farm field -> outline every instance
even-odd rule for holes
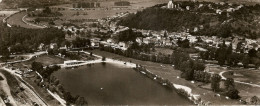
[[[66,4],[53,6],[51,7],[60,8],[65,8],[65,10],[61,11],[60,12],[64,15],[58,18],[62,19],[60,20],[56,20],[55,23],[56,25],[60,25],[66,22],[73,21],[78,21],[86,19],[98,19],[110,17],[117,14],[118,13],[129,12],[131,13],[139,11],[147,7],[150,7],[157,4],[166,3],[169,1],[167,0],[141,0],[143,1],[137,0],[132,0],[134,1],[130,1],[131,5],[132,6],[125,6],[122,8],[117,8],[119,7],[114,8],[114,1],[107,1],[101,2],[101,8],[97,8],[80,10],[73,10],[72,8],[72,4]],[[82,22],[71,22],[78,25],[84,23],[84,22],[88,23],[90,22],[84,21]],[[42,21],[42,23],[46,25],[46,23],[43,23]],[[75,14],[79,13],[78,14],[78,15]],[[91,21],[90,23],[92,23]],[[62,20],[64,21],[61,21]]]

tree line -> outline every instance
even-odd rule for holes
[[[24,28],[17,26],[12,27],[8,27],[4,24],[1,24],[0,27],[0,51],[0,55],[4,55],[4,57],[8,57],[9,54],[14,53],[29,53],[37,50],[39,45],[42,43],[46,45],[48,45],[51,43],[56,43],[59,45],[63,42],[65,41],[65,35],[63,31],[56,28],[35,29],[30,29]]]
[[[63,86],[60,82],[56,77],[52,75],[54,72],[59,70],[60,68],[60,67],[55,65],[50,67],[48,66],[45,68],[44,69],[42,63],[38,62],[34,62],[31,64],[32,68],[30,68],[34,71],[38,72],[43,78],[41,78],[38,76],[37,76],[35,81],[33,82],[37,83],[37,85],[42,87],[46,86],[46,88],[53,92],[55,92],[59,94],[61,96],[63,96],[66,101],[67,105],[75,104],[76,105],[87,105],[88,103],[84,97],[76,96],[72,96],[70,92],[66,91],[63,87]],[[44,79],[44,81],[40,81],[43,79]]]
[[[225,41],[223,41],[223,42],[220,46],[220,48],[215,48],[207,47],[207,50],[209,51],[201,52],[200,53],[200,57],[205,60],[217,60],[219,65],[224,66],[222,65],[227,65],[233,67],[239,66],[238,62],[239,63],[242,63],[244,68],[249,68],[250,63],[255,65],[254,67],[256,68],[260,66],[260,60],[258,55],[259,53],[260,52],[254,49],[255,48],[248,50],[248,53],[244,53],[244,49],[243,49],[239,47],[240,43],[238,43],[238,49],[234,51],[238,51],[241,53],[234,52],[232,48],[232,44],[231,43],[228,47],[225,43]]]

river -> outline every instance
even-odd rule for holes
[[[117,65],[109,63],[105,65],[99,64],[95,64],[91,66],[84,66],[74,69],[62,69],[52,74],[57,77],[63,85],[66,90],[71,92],[73,96],[79,95],[85,97],[90,105],[191,105],[192,103],[187,99],[183,96],[176,93],[175,91],[165,87],[154,81],[144,76],[130,68],[125,67],[122,65]]]

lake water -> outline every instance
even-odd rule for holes
[[[77,95],[84,96],[90,105],[191,105],[192,103],[187,99],[183,96],[178,94],[174,91],[161,85],[158,83],[144,76],[130,68],[127,68],[123,66],[108,63],[105,65],[97,64],[90,66],[84,66],[74,69],[62,69],[54,73],[54,74],[60,81],[63,85],[66,90],[71,92],[73,96]]]

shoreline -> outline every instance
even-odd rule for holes
[[[140,71],[136,70],[139,66],[138,64],[127,62],[119,60],[108,58],[105,59],[107,60],[103,62],[106,62],[111,63],[119,65],[123,65],[130,68],[133,68],[134,70],[139,72],[152,80],[162,84],[162,85],[166,85],[165,84],[172,88],[176,90],[177,93],[181,94],[187,98],[187,99],[191,101],[196,105],[200,103],[198,102],[202,102],[201,101],[200,95],[194,94],[192,93],[192,89],[190,87],[183,85],[176,84],[171,82],[167,79],[165,79],[153,73],[146,69],[144,70],[146,71]],[[99,58],[102,58],[102,56],[94,54],[92,55],[95,56]],[[90,53],[85,51],[82,53],[90,54]],[[151,76],[147,75],[150,74]]]
[[[196,105],[198,105],[201,101],[200,95],[194,94],[193,95],[192,90],[191,88],[184,85],[174,84],[176,83],[171,82],[167,79],[162,78],[162,77],[155,74],[151,72],[144,67],[140,66],[139,66],[133,70],[135,70],[135,71],[139,72],[152,80],[157,82],[164,86],[167,86],[171,88],[176,90],[176,92],[184,96],[189,100],[191,101]]]
[[[172,68],[174,67],[168,64],[157,63],[148,61],[143,61],[127,57],[126,57],[116,54],[104,51],[96,50],[91,50],[87,52],[93,52],[91,53],[96,54],[99,56],[103,56],[118,60],[125,62],[125,61],[142,65],[143,66],[149,71],[153,73],[154,75],[161,76],[164,81],[166,82],[166,81],[170,82],[167,86],[171,85],[172,87],[181,88],[185,89],[185,92],[189,93],[189,95],[185,96],[189,98],[189,99],[193,99],[193,97],[199,101],[195,102],[196,104],[203,105],[241,105],[242,103],[238,100],[227,99],[226,96],[215,96],[219,94],[210,90],[199,87],[200,83],[195,81],[195,83],[192,81],[188,81],[182,78],[180,78],[180,71]],[[147,73],[143,71],[140,73],[144,73],[146,74]],[[150,78],[153,80],[154,80],[154,78]],[[124,63],[119,63],[122,64]]]

